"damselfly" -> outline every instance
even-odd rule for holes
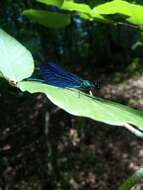
[[[86,90],[90,91],[96,87],[98,86],[99,88],[98,84],[94,84],[94,83],[88,80],[85,80],[72,73],[69,72],[62,68],[58,65],[51,62],[48,62],[50,63],[40,65],[40,69],[41,75],[45,82],[51,85],[63,88],[73,88]]]
[[[58,65],[50,62],[46,64],[41,64],[40,66],[40,70],[42,77],[46,83],[50,84],[51,85],[63,88],[69,88],[84,89],[89,91],[93,89],[96,85],[92,82],[88,80],[85,80],[81,78],[76,75],[65,70]]]

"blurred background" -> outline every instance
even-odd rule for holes
[[[6,81],[1,79],[0,84],[0,162],[0,189],[5,190],[46,190],[49,188],[53,190],[114,190],[131,174],[142,164],[143,158],[142,141],[126,130],[121,127],[111,126],[96,122],[86,118],[75,117],[70,115],[54,105],[42,94],[34,94],[24,93],[9,85]],[[32,0],[1,0],[0,5],[0,26],[7,32],[14,37],[30,50],[34,58],[36,67],[34,75],[38,76],[38,64],[46,61],[50,58],[56,63],[61,65],[70,71],[86,79],[93,81],[100,81],[100,89],[95,90],[96,95],[102,97],[110,99],[139,109],[143,109],[143,78],[142,74],[143,70],[143,35],[142,31],[135,27],[122,24],[110,25],[94,21],[92,22],[83,20],[73,15],[71,24],[63,29],[50,29],[40,25],[31,23],[27,18],[22,15],[22,11],[30,8],[45,9],[52,10],[52,7],[46,7]],[[101,3],[101,0],[85,0],[80,2],[88,3],[91,7]],[[143,185],[140,184],[134,189],[141,190]],[[108,2],[104,0],[102,2]]]

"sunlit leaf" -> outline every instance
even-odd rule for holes
[[[64,1],[64,2],[61,7],[62,9],[71,11],[75,11],[80,14],[82,18],[85,18],[91,20],[94,18],[95,19],[105,20],[107,19],[103,19],[105,18],[97,12],[93,12],[89,5],[82,3],[77,3],[69,1]]]
[[[82,16],[80,17],[85,19],[92,20],[94,19],[92,18],[105,21],[106,19],[101,15],[94,11],[92,13],[92,10],[89,5],[82,3],[77,3],[73,1],[69,0],[67,0],[63,1],[60,5],[56,3],[51,3],[51,1],[47,0],[36,0],[39,2],[49,5],[54,5],[61,9],[71,11],[75,11],[77,15]]]
[[[70,24],[70,16],[66,14],[51,12],[42,10],[28,9],[30,10],[26,10],[22,13],[34,22],[36,22],[44,26],[51,28],[62,28]]]
[[[33,58],[30,52],[21,44],[14,38],[1,29],[0,30],[0,70],[5,78],[9,80],[17,82],[22,80],[23,79],[28,77],[31,76],[32,73],[34,69],[34,65]]]
[[[90,9],[89,5],[82,3],[77,3],[70,1],[64,1],[64,3],[63,3],[61,8],[64,9],[68,10],[73,11],[81,12],[89,14],[91,13],[91,7]]]
[[[119,14],[128,16],[129,18],[126,19],[128,22],[139,25],[142,24],[143,24],[143,6],[139,5],[138,5],[121,0],[113,0],[113,1],[102,4],[97,6],[93,9],[93,13],[97,13],[103,15],[114,14],[118,14],[119,12]]]
[[[39,2],[44,3],[48,5],[51,5],[59,7],[61,6],[64,0],[36,0]]]
[[[80,91],[72,89],[68,89],[60,88],[41,83],[39,82],[23,81],[18,84],[18,87],[23,91],[27,91],[31,93],[42,92],[40,93],[45,93],[48,98],[55,104],[69,113],[73,114],[74,115],[88,117],[97,121],[103,122],[108,124],[120,126],[123,126],[127,124],[132,124],[136,126],[141,129],[143,129],[143,112],[138,110],[133,109],[123,105],[110,101],[95,97],[90,96]]]

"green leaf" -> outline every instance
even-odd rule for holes
[[[130,3],[126,2],[127,1],[117,0],[115,0],[105,3],[102,4],[97,6],[92,10],[101,14],[114,14],[119,13],[124,14],[128,16],[131,16],[131,12],[129,8]]]
[[[136,4],[131,3],[121,0],[114,0],[110,2],[109,2],[96,6],[93,10],[93,14],[98,14],[96,13],[103,15],[114,14],[118,14],[119,12],[119,14],[128,16],[129,18],[125,19],[129,22],[133,24],[135,24],[139,25],[143,24],[143,6],[139,5],[134,5]]]
[[[70,16],[66,14],[52,12],[41,10],[29,9],[27,10],[26,10],[22,13],[25,15],[30,19],[33,21],[38,23],[44,26],[51,28],[62,28],[70,24],[71,20],[70,21]]]
[[[143,166],[139,166],[141,167],[131,176],[123,183],[122,183],[118,189],[116,190],[130,190],[135,188],[132,188],[143,179]]]
[[[31,76],[32,73],[34,69],[34,65],[33,58],[30,52],[21,44],[14,38],[1,29],[0,30],[0,70],[5,78],[9,80],[11,80],[15,82],[21,81],[21,80],[30,76]]]
[[[94,19],[101,20],[105,21],[107,19],[103,19],[105,18],[101,15],[97,13],[99,12],[94,13],[96,12],[93,12],[89,5],[82,3],[77,3],[70,1],[64,1],[64,2],[61,7],[62,9],[71,11],[75,11],[83,18],[91,20],[94,18]]]
[[[130,18],[126,20],[129,21],[131,23],[138,25],[142,25],[143,23],[143,6],[137,5],[133,5],[133,3],[130,10],[132,13],[132,14]]]
[[[63,1],[64,0],[36,0],[39,2],[44,3],[48,5],[51,5],[59,7],[62,5]]]
[[[64,1],[61,8],[67,10],[80,12],[89,14],[90,16],[91,10],[91,9],[89,5],[82,3],[77,3],[70,1]]]
[[[72,1],[63,1],[63,3],[58,4],[53,2],[52,4],[52,0],[48,1],[50,0],[36,0],[39,2],[49,5],[49,4],[51,5],[55,5],[60,8],[66,10],[75,11],[83,13],[89,14],[91,13],[91,9],[87,4],[81,3],[76,3]]]
[[[18,87],[23,91],[27,91],[31,93],[42,92],[40,93],[45,93],[48,98],[55,104],[69,113],[70,113],[74,115],[87,117],[95,120],[98,121],[113,125],[119,126],[123,126],[127,124],[132,124],[136,126],[141,129],[143,129],[143,112],[138,110],[133,109],[123,105],[110,101],[95,97],[90,96],[80,91],[73,89],[65,89],[52,86],[38,82],[24,81],[23,82],[19,82]]]
[[[106,21],[106,19],[101,15],[97,13],[99,12],[92,11],[92,10],[89,5],[82,3],[77,3],[72,0],[73,1],[69,0],[66,0],[62,2],[64,3],[60,3],[60,5],[54,2],[51,3],[52,0],[51,1],[47,0],[36,0],[39,2],[49,5],[54,5],[61,9],[71,11],[76,11],[78,16],[79,14],[82,18],[90,20],[93,20],[93,18],[99,20],[101,20]]]
[[[120,14],[122,15],[120,16],[127,16],[126,21],[130,22],[130,23],[138,25],[142,25],[143,23],[143,6],[136,4],[131,3],[121,0],[115,0],[105,3],[103,3],[97,6],[92,9],[91,8],[89,5],[82,3],[77,3],[73,1],[63,0],[65,1],[51,0],[36,0],[39,2],[49,5],[54,5],[61,9],[71,11],[75,11],[83,18],[91,20],[95,19],[98,20],[106,22],[110,22],[110,20],[103,16],[107,15]]]

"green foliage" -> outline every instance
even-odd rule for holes
[[[45,93],[46,95],[52,102],[71,114],[75,115],[80,116],[88,117],[97,121],[103,122],[109,124],[119,126],[124,126],[127,124],[132,124],[136,126],[140,129],[142,130],[143,128],[143,112],[130,108],[126,106],[99,98],[93,97],[83,93],[83,92],[77,90],[71,89],[65,89],[52,86],[38,82],[24,81],[26,82],[19,82],[18,87],[23,91],[29,91],[30,93],[34,93],[38,92]]]
[[[131,176],[122,184],[121,185],[117,190],[129,190],[134,187],[137,183],[141,181],[143,177],[143,166],[142,166]]]
[[[25,15],[33,21],[38,23],[42,25],[50,28],[54,28],[59,29],[57,28],[62,28],[70,24],[70,16],[66,14],[50,12],[48,11],[40,10],[28,9],[30,10],[26,10],[22,13]]]
[[[136,4],[125,2],[127,1],[119,0],[115,0],[107,3],[105,3],[100,5],[94,8],[93,11],[97,12],[102,15],[106,15],[115,14],[120,13],[118,14],[129,16],[127,17],[130,17],[125,20],[133,24],[139,25],[143,24],[143,6],[139,5],[134,5]]]
[[[103,22],[109,23],[128,22],[132,24],[141,25],[143,21],[143,6],[139,5],[139,0],[134,1],[132,0],[125,1],[117,0],[111,1],[107,3],[107,0],[76,0],[37,0],[45,4],[36,3],[32,1],[15,1],[9,0],[2,3],[0,19],[1,26],[10,34],[19,40],[31,50],[36,62],[40,63],[50,57],[64,64],[68,67],[72,67],[78,71],[82,70],[84,77],[85,71],[89,78],[96,79],[101,75],[106,75],[102,82],[107,84],[111,78],[111,84],[115,80],[110,76],[120,69],[116,76],[116,82],[121,82],[121,78],[125,81],[128,77],[130,73],[133,75],[142,73],[142,50],[143,34],[138,30],[122,25],[104,25]],[[34,69],[33,59],[29,51],[17,41],[2,30],[0,30],[0,78],[4,78],[18,82],[18,86],[22,91],[26,90],[31,93],[40,92],[44,93],[52,102],[73,115],[88,117],[98,121],[113,125],[121,126],[131,124],[135,125],[138,129],[142,130],[143,124],[143,112],[132,108],[96,97],[92,97],[88,95],[73,89],[64,89],[34,82],[22,81],[31,75]],[[4,128],[9,127],[3,133],[1,138],[7,140],[9,128],[14,124],[14,132],[10,141],[14,137],[17,143],[17,134],[25,135],[24,131],[28,134],[31,134],[27,137],[36,143],[36,148],[38,144],[34,137],[35,132],[35,128],[32,129],[33,133],[29,133],[30,129],[25,130],[26,122],[31,109],[32,118],[32,122],[37,125],[37,121],[33,122],[37,114],[37,107],[42,107],[41,101],[38,97],[38,106],[23,112],[28,114],[24,117],[18,103],[24,107],[27,98],[27,94],[23,95],[18,89],[8,86],[4,80],[1,80],[1,102],[6,102],[1,105],[1,112],[2,116],[9,115],[13,112],[12,116],[14,119],[10,122],[10,117],[6,117],[6,123],[4,123]],[[43,174],[47,185],[47,178],[53,186],[54,182],[54,178],[68,183],[77,172],[75,169],[70,177],[69,172],[72,166],[69,161],[70,168],[66,164],[69,160],[66,162],[61,159],[62,153],[59,153],[60,160],[52,149],[53,156],[48,160],[46,157],[46,167],[49,160],[56,160],[58,164],[53,164],[55,171],[51,175],[53,178],[48,178],[40,167],[39,171]],[[93,149],[88,155],[89,159],[85,159],[87,155],[79,153],[80,158],[73,159],[73,155],[69,154],[68,147],[66,144],[66,152],[72,160],[76,160],[74,166],[78,160],[81,165],[86,165],[89,170],[89,162],[97,163],[97,169],[99,165],[95,158],[95,154],[92,155]],[[126,181],[119,189],[122,190],[129,189],[139,181],[142,177],[142,172],[141,170]],[[46,140],[52,137],[56,147],[63,151],[55,139],[57,132],[62,131],[57,125],[57,131],[50,130],[50,134]],[[49,28],[42,27],[30,24],[21,13],[25,10],[23,14],[33,21]],[[101,168],[97,171],[93,170],[100,176],[100,173],[106,173],[102,167],[103,162],[101,162]],[[15,116],[15,112],[11,111],[14,107],[18,108],[19,120]],[[88,132],[93,133],[93,130],[88,129],[87,124],[83,123],[87,130],[84,135],[88,137]],[[46,105],[40,111],[40,118],[42,111],[43,115],[40,121],[45,119],[44,113]],[[63,167],[67,168],[64,176],[67,177],[67,181],[63,179]],[[99,22],[85,22],[81,18],[93,21],[101,21]],[[63,128],[66,128],[66,121],[62,118]],[[4,176],[5,170],[5,163],[0,163],[4,169],[4,173],[0,176]],[[51,30],[51,28],[64,28],[61,30]],[[109,140],[107,137],[103,144],[108,144]],[[89,171],[83,166],[83,173]],[[56,182],[59,189],[64,189],[59,186],[60,182]],[[1,147],[2,151],[11,151]],[[82,173],[80,168],[76,167],[80,174]],[[59,159],[61,162],[61,167],[59,170]],[[43,140],[40,135],[41,143],[43,146]],[[41,132],[36,135],[43,134],[43,127]],[[61,171],[61,176],[55,173]],[[83,164],[81,157],[86,160]],[[87,153],[87,149],[80,148]],[[20,120],[20,125],[15,123]],[[26,152],[22,149],[23,156]],[[24,98],[24,104],[20,103]],[[14,95],[16,101],[12,100]],[[44,8],[44,4],[49,5]],[[136,87],[131,90],[136,91]],[[28,121],[28,126],[32,125]],[[17,128],[22,128],[22,132]],[[40,164],[38,154],[38,164]],[[65,189],[70,189],[66,185]],[[108,156],[107,151],[104,155]],[[134,96],[132,100],[136,101]],[[8,110],[2,108],[8,107]],[[45,166],[44,169],[49,172]],[[44,181],[42,175],[42,184]],[[22,99],[18,99],[20,95]],[[13,102],[11,105],[9,100]],[[78,188],[82,188],[80,184]],[[69,135],[67,141],[69,142]],[[16,148],[14,143],[14,150]],[[59,118],[55,115],[56,119]]]
[[[88,19],[92,20],[93,19],[99,20],[107,22],[107,21],[111,23],[112,19],[106,19],[105,15],[113,15],[120,14],[121,16],[122,17],[127,16],[126,21],[136,25],[140,25],[143,24],[143,6],[139,5],[138,5],[121,0],[114,0],[106,3],[102,3],[92,8],[87,4],[81,3],[77,3],[73,1],[65,1],[58,3],[56,2],[58,1],[46,0],[38,0],[38,2],[44,3],[44,4],[57,6],[59,8],[63,10],[74,11],[76,11],[79,16],[80,14],[82,18]]]
[[[73,1],[63,1],[63,3],[59,6],[60,5],[56,6],[63,10],[73,11],[77,12],[77,15],[79,15],[83,18],[91,20],[93,20],[93,18],[97,19],[97,20],[99,19],[104,21],[107,19],[104,19],[102,15],[100,15],[96,12],[94,11],[93,13],[91,7],[88,5],[84,3],[77,3]],[[48,5],[50,5],[48,4],[52,5],[51,1],[52,2],[51,0],[50,3],[49,2],[48,0],[47,0],[39,0],[37,1]],[[54,3],[53,3],[54,6],[56,4]]]
[[[63,1],[64,0],[47,0],[49,1],[45,0],[36,0],[39,2],[46,3],[48,5],[53,5],[59,7],[62,5]]]
[[[14,38],[1,29],[0,30],[0,70],[5,78],[11,81],[17,82],[23,80],[23,79],[28,77],[32,74],[34,69],[34,65],[33,58],[30,52],[21,44]]]

